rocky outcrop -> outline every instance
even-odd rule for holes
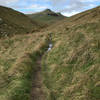
[[[54,13],[49,13],[46,15],[53,16],[58,16],[58,14]]]

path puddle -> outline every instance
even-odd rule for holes
[[[52,43],[49,43],[49,47],[47,51],[48,51],[48,52],[52,49],[53,45]]]

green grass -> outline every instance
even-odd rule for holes
[[[41,25],[45,26],[53,24],[58,21],[63,19],[67,17],[64,17],[63,15],[55,13],[56,12],[46,10],[45,11],[34,14],[30,14],[26,16],[30,17],[33,21],[34,19],[41,27]],[[51,15],[51,16],[47,14],[56,14],[59,16],[53,16]]]
[[[100,98],[100,91],[99,87],[100,83],[97,87],[96,85],[98,81],[99,83],[99,77],[100,71],[99,67],[100,63],[100,57],[99,52],[100,54],[99,47],[99,36],[100,30],[98,27],[100,24],[99,22],[95,22],[93,25],[93,23],[89,23],[78,25],[70,27],[71,28],[67,31],[66,29],[64,32],[62,28],[62,33],[58,32],[58,30],[50,32],[55,34],[52,34],[52,40],[54,44],[52,45],[54,45],[52,49],[43,59],[42,65],[43,67],[44,83],[46,86],[50,91],[50,95],[48,96],[49,100],[99,100]]]
[[[37,69],[36,63],[38,59],[42,56],[47,49],[48,45],[48,39],[45,34],[44,36],[43,33],[38,33],[40,34],[34,34],[19,36],[12,37],[8,37],[8,39],[4,39],[0,41],[1,48],[0,53],[0,57],[1,55],[2,59],[0,59],[0,100],[19,100],[23,99],[24,100],[30,100],[30,95],[32,84],[32,76],[36,77],[35,76],[35,72]],[[25,42],[26,40],[27,42],[27,43]],[[3,50],[3,55],[2,53]],[[40,42],[41,40],[41,44]]]
[[[13,94],[11,96],[11,100],[21,100],[23,98],[25,100],[30,100],[30,92],[32,85],[31,87],[32,75],[34,75],[34,74],[36,70],[36,59],[37,61],[40,56],[40,53],[38,52],[34,52],[34,53],[29,55],[30,61],[28,60],[24,62],[21,62],[21,65],[18,66],[22,67],[21,72],[19,73],[23,74],[19,77],[15,77],[17,78],[15,80],[20,82],[22,83],[18,84],[20,85],[14,88],[13,89],[10,94]]]
[[[5,67],[2,69],[5,71],[7,71],[15,60],[16,59],[7,59],[9,60],[0,59],[0,65]]]
[[[0,17],[3,21],[2,22],[0,25],[0,38],[14,35],[19,34],[27,34],[25,33],[29,34],[27,33],[32,33],[32,31],[36,31],[40,29],[40,26],[37,24],[38,23],[32,20],[24,14],[13,9],[6,7],[0,6],[0,13],[1,11]]]
[[[70,18],[69,17],[69,21],[65,21],[65,20],[60,23],[60,25],[55,24],[55,29],[52,30],[52,26],[48,28],[48,31],[25,35],[16,35],[13,37],[8,37],[0,40],[0,94],[0,100],[30,100],[30,94],[32,78],[32,74],[35,78],[35,72],[37,68],[36,63],[37,60],[43,55],[44,55],[42,61],[42,66],[43,82],[46,87],[48,93],[47,94],[47,100],[99,100],[100,98],[100,81],[99,79],[100,73],[100,30],[99,25],[100,27],[100,21],[98,16],[94,18],[94,17],[88,16],[87,11],[85,15],[85,13],[76,15]],[[53,46],[53,48],[48,52],[46,52],[49,44],[50,40],[52,40]],[[94,12],[93,15],[94,16]]]

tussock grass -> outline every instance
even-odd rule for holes
[[[0,40],[0,47],[1,45],[0,54],[0,100],[30,100],[30,93],[31,89],[32,75],[34,76],[36,75],[34,75],[37,68],[36,62],[39,58],[39,57],[43,55],[43,53],[47,50],[48,42],[48,38],[46,36],[48,35],[42,35],[46,33],[33,33],[35,34],[23,35],[17,35],[13,37],[9,37],[6,39]],[[2,53],[3,51],[3,55]]]
[[[48,44],[52,39],[53,47],[53,48],[43,56],[42,63],[42,71],[44,78],[44,83],[45,89],[47,93],[47,100],[99,100],[100,98],[100,79],[99,81],[100,72],[100,27],[99,29],[100,24],[99,7],[96,8],[88,11],[74,16],[70,18],[68,18],[68,22],[64,20],[49,27],[45,30],[46,32],[23,35],[16,35],[10,38],[10,37],[3,39],[0,40],[0,100],[30,100],[30,95],[29,97],[31,86],[31,77],[32,73],[34,75],[35,70],[37,69],[36,64],[36,60],[47,50]],[[50,36],[51,33],[51,37]]]
[[[54,33],[52,35],[52,40],[54,44],[54,45],[51,51],[46,55],[45,56],[43,60],[43,74],[45,78],[44,79],[44,83],[49,90],[50,95],[48,96],[49,100],[99,100],[100,98],[100,86],[99,82],[100,70],[99,65],[100,67],[100,50],[99,46],[100,46],[99,42],[100,38],[100,30],[99,25],[100,27],[99,15],[95,16],[95,18],[93,18],[87,19],[90,17],[86,15],[84,16],[79,19],[76,18],[80,16],[78,15],[76,15],[69,19],[71,21],[65,21],[64,19],[65,22],[57,27],[57,28],[51,31],[50,33]],[[85,21],[84,23],[81,19],[84,19]],[[69,27],[69,29],[66,29],[66,27]],[[87,11],[90,12],[92,11]]]

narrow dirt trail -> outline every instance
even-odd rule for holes
[[[46,97],[43,87],[44,89],[43,84],[43,80],[41,72],[42,70],[41,66],[41,62],[42,56],[39,60],[38,58],[36,65],[37,69],[33,77],[32,85],[31,96],[31,100],[46,100],[46,98],[45,95]]]

